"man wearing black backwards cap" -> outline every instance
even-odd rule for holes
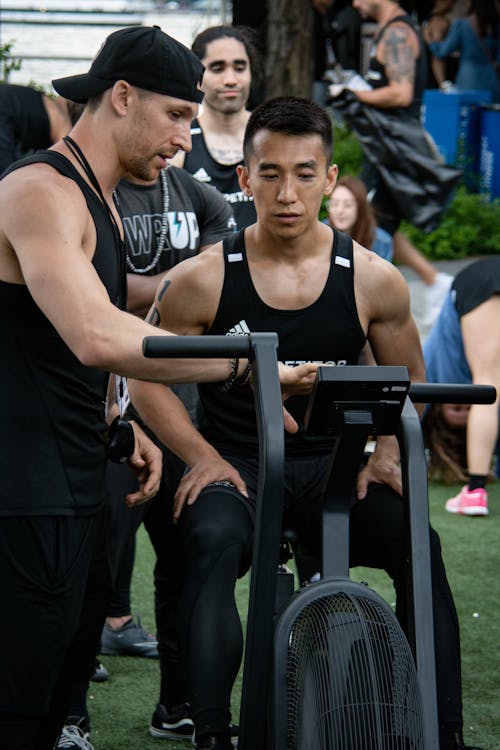
[[[0,182],[0,337],[3,359],[0,378],[0,416],[4,438],[0,455],[0,580],[2,604],[0,611],[0,749],[7,750],[51,750],[66,716],[73,683],[84,681],[91,675],[108,597],[108,574],[100,525],[106,455],[105,403],[108,372],[156,381],[181,382],[234,378],[234,363],[223,360],[155,360],[142,357],[142,339],[161,332],[136,316],[124,312],[126,289],[121,223],[111,196],[116,183],[127,173],[144,180],[154,180],[178,149],[190,150],[190,122],[197,114],[203,66],[189,50],[157,28],[135,27],[114,32],[106,40],[87,74],[53,81],[54,89],[66,99],[88,103],[70,135],[50,148],[12,165]],[[157,450],[134,423],[132,439],[126,428],[127,450],[120,452],[137,472],[140,485],[137,492],[128,496],[128,504],[143,502],[156,492],[161,474]],[[283,379],[295,383],[297,370],[282,368]],[[244,485],[235,471],[226,477],[243,491]],[[243,360],[237,369],[240,375],[246,365]]]
[[[194,56],[187,54],[187,48],[177,41],[163,32],[156,26],[152,27],[132,27],[114,32],[105,41],[94,60],[88,73],[57,79],[52,82],[56,91],[67,99],[80,103],[85,103],[91,98],[111,88],[118,80],[123,79],[132,86],[192,103],[201,103],[203,95],[199,87],[204,69]]]

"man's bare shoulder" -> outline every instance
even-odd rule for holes
[[[406,302],[408,291],[406,282],[402,274],[393,264],[379,256],[375,252],[368,250],[354,241],[353,246],[353,252],[355,275],[355,287],[357,295],[362,295],[364,301],[378,305],[391,304],[399,298],[402,302]]]
[[[354,266],[357,272],[367,277],[367,282],[371,282],[371,277],[375,276],[377,283],[384,280],[396,279],[400,280],[404,283],[404,278],[398,269],[390,262],[381,257],[376,253],[364,247],[355,241],[353,241],[353,248]]]
[[[37,211],[45,211],[62,213],[76,203],[75,209],[80,208],[83,197],[80,190],[74,182],[61,174],[47,164],[37,163],[20,168],[6,176],[0,183],[0,206],[13,206],[16,210],[12,217],[18,217],[23,206],[29,206],[30,212]]]
[[[0,248],[2,252],[0,270],[2,279],[14,282],[26,281],[26,273],[42,265],[59,268],[72,254],[68,249],[83,249],[85,236],[89,233],[89,215],[84,198],[76,183],[61,175],[45,163],[19,168],[0,181]]]

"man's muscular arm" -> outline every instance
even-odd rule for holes
[[[85,365],[133,377],[166,382],[194,382],[224,380],[232,370],[228,360],[146,359],[142,353],[143,337],[160,335],[158,330],[137,317],[121,311],[113,303],[92,262],[96,244],[95,227],[80,189],[68,179],[56,174],[51,167],[41,164],[22,168],[4,178],[0,184],[0,279],[9,283],[26,284],[35,302],[77,358]]]
[[[358,247],[355,257],[355,278],[356,300],[361,320],[367,327],[368,340],[376,363],[380,365],[403,365],[407,367],[412,382],[423,382],[425,378],[425,368],[418,331],[410,311],[410,303],[408,287],[401,273],[389,263]],[[366,467],[358,476],[357,493],[359,499],[365,498],[369,482],[383,482],[388,484],[401,494],[402,488],[399,447],[395,438],[391,436],[378,438],[376,448]]]
[[[380,108],[405,107],[409,106],[413,100],[416,69],[416,63],[419,53],[419,42],[415,33],[407,23],[394,23],[389,26],[378,43],[376,57],[384,65],[389,84],[376,89],[354,92],[363,103]]]

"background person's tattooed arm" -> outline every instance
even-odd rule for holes
[[[406,22],[396,22],[387,27],[377,46],[376,58],[385,67],[385,71],[389,84],[385,86],[364,91],[355,91],[356,96],[364,103],[378,108],[409,107],[413,100],[416,69],[416,62],[420,53],[420,46],[418,38],[414,30]]]

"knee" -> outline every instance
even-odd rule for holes
[[[251,548],[253,531],[253,526],[250,514],[240,499],[233,494],[219,493],[214,492],[209,489],[202,492],[194,505],[185,508],[181,516],[179,526],[189,558],[195,556],[214,560],[229,548],[239,549],[241,555],[247,554]]]

